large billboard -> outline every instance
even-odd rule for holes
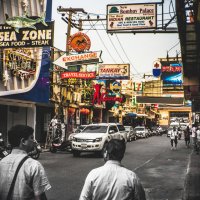
[[[127,30],[142,29],[155,29],[157,26],[157,5],[152,3],[148,3],[150,4],[119,4],[107,5],[107,31]]]
[[[182,68],[182,64],[177,62],[171,61],[167,62],[166,60],[165,62],[161,61],[162,67],[161,71],[162,69],[161,79],[163,82],[163,89],[166,90],[181,90],[183,89],[183,85]]]

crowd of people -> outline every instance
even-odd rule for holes
[[[183,130],[184,136],[184,138],[186,147],[189,148],[190,146],[190,137],[192,140],[192,146],[194,150],[197,154],[199,154],[200,146],[200,126],[195,126],[197,125],[193,124],[191,129],[188,125],[187,128]],[[170,134],[171,150],[177,149],[178,139],[179,132],[180,130],[174,126],[173,129]]]

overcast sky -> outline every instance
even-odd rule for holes
[[[102,59],[105,64],[126,63],[131,63],[131,68],[132,74],[138,74],[142,76],[144,73],[148,74],[152,74],[153,63],[157,58],[161,58],[166,57],[168,50],[169,52],[169,56],[175,57],[177,52],[180,53],[180,47],[178,34],[174,33],[170,34],[163,33],[159,34],[141,33],[134,34],[130,33],[128,34],[115,34],[111,35],[106,33],[106,30],[101,30],[106,27],[106,21],[100,21],[100,22],[84,23],[82,28],[90,30],[83,30],[83,33],[85,33],[90,37],[91,41],[91,51],[97,51],[102,50]],[[83,8],[89,15],[91,19],[97,18],[98,14],[101,20],[106,18],[106,6],[109,4],[119,4],[130,3],[130,1],[121,1],[99,0],[53,0],[53,14],[52,19],[55,20],[55,35],[54,46],[64,51],[66,48],[66,40],[67,24],[61,18],[61,14],[57,12],[57,7],[61,6],[65,8]],[[164,8],[164,12],[167,13],[171,12],[171,17],[173,14],[174,4],[170,4],[171,0],[165,0]],[[83,19],[87,18],[87,15],[80,15],[74,15],[74,19],[78,19],[80,17]],[[131,3],[145,3],[145,1],[139,0],[137,1],[131,1]],[[75,33],[79,30],[73,28],[71,34]],[[166,20],[171,18],[169,15],[165,15]],[[158,7],[160,13],[160,9],[161,11],[161,6]],[[171,24],[174,28],[175,23]],[[92,28],[92,25],[97,24]],[[95,27],[98,30],[94,30]],[[150,0],[147,2],[151,2]]]

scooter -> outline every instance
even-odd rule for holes
[[[35,140],[34,142],[34,146],[32,151],[27,154],[32,157],[34,159],[38,159],[40,155],[40,154],[42,151],[42,149],[39,143]]]
[[[64,141],[59,137],[55,137],[57,138],[54,138],[51,144],[50,151],[50,152],[55,153],[58,151],[66,151],[70,149],[70,142],[68,141]]]

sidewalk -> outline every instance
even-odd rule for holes
[[[184,185],[183,200],[200,200],[200,155],[197,155],[196,152],[192,151],[189,158],[188,169],[187,171]]]

